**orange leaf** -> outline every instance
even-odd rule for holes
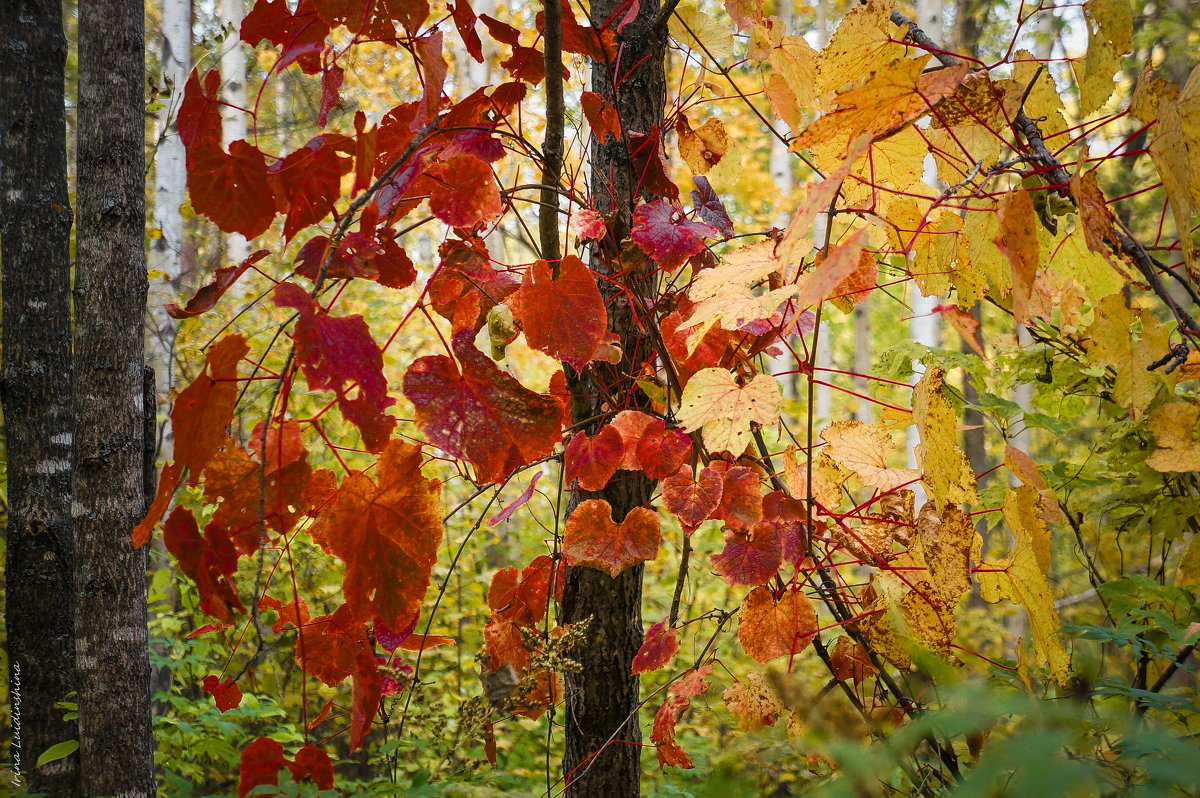
[[[592,134],[598,142],[604,143],[607,135],[611,134],[616,139],[620,140],[620,121],[616,109],[597,93],[586,91],[582,93],[581,104],[586,118],[592,130]]]
[[[353,675],[353,693],[351,711],[351,730],[350,749],[351,753],[360,748],[370,728],[375,715],[379,708],[382,689],[382,679],[375,656],[369,648],[363,648],[358,651],[356,659],[356,668]]]
[[[1019,323],[1027,323],[1030,318],[1028,307],[1039,261],[1039,252],[1037,236],[1038,222],[1032,201],[1027,191],[1016,188],[1001,199],[998,212],[1000,228],[994,242],[1011,263],[1014,319]]]
[[[587,565],[607,572],[614,578],[628,568],[656,557],[661,539],[661,532],[657,514],[645,507],[634,508],[619,524],[613,521],[611,508],[607,501],[593,499],[582,502],[567,520],[564,531],[563,550],[568,565]]]
[[[347,562],[342,587],[346,602],[356,619],[365,621],[377,616],[391,629],[404,629],[419,612],[442,537],[440,484],[421,475],[421,451],[418,445],[394,440],[386,447],[375,473],[377,483],[361,473],[344,480],[333,502],[321,511],[310,531],[313,538],[327,551]]]
[[[568,485],[577,478],[581,489],[589,491],[599,491],[606,485],[616,471],[625,453],[625,444],[619,432],[611,424],[602,428],[594,437],[589,437],[584,433],[578,433],[572,437],[565,450],[565,473],[564,480]]]
[[[759,586],[749,594],[744,601],[739,614],[738,638],[747,654],[758,663],[765,663],[780,656],[793,656],[806,648],[811,642],[817,632],[817,617],[811,601],[802,593],[796,590],[788,590],[780,600],[776,601],[769,589]]]
[[[592,358],[605,333],[608,319],[603,300],[592,274],[578,257],[568,254],[561,260],[557,277],[552,279],[550,266],[546,261],[538,260],[526,272],[520,289],[512,305],[515,314],[520,320],[529,346],[570,364],[577,370],[582,370]]]
[[[701,694],[709,687],[709,683],[703,679],[711,673],[714,666],[710,663],[688,671],[683,678],[671,685],[669,689],[671,694],[656,713],[651,734],[651,740],[656,746],[661,770],[668,765],[689,769],[693,767],[691,760],[677,743],[675,737],[675,724],[690,705],[691,699]]]
[[[751,469],[741,466],[736,466],[726,469],[721,461],[714,461],[711,467],[719,472],[724,471],[720,506],[715,515],[723,519],[731,529],[750,529],[762,519],[762,502],[758,477]]]
[[[691,438],[679,429],[667,430],[662,419],[654,419],[644,430],[641,438],[636,445],[636,458],[642,471],[652,480],[660,480],[677,471],[691,453]]]
[[[756,586],[766,584],[778,571],[782,562],[782,544],[779,529],[770,524],[758,524],[751,534],[743,531],[730,531],[726,533],[724,550],[712,557],[715,572],[733,586]]]
[[[179,394],[170,413],[175,439],[174,460],[189,470],[192,479],[197,479],[210,459],[220,448],[227,436],[226,429],[232,421],[238,392],[237,365],[249,350],[245,337],[239,334],[231,334],[224,337],[208,350],[205,367],[193,382]]]

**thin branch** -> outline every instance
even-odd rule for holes
[[[562,174],[564,125],[565,115],[562,75],[562,9],[559,0],[544,0],[544,50],[546,109],[546,129],[543,147],[543,162],[541,180],[541,203],[539,209],[539,233],[541,258],[550,263],[552,273],[557,277],[558,261],[562,258],[558,218],[558,188]]]

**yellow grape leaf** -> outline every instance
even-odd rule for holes
[[[810,184],[804,201],[796,211],[775,251],[776,256],[785,271],[794,263],[809,253],[812,247],[812,240],[808,238],[810,228],[819,213],[826,211],[836,196],[841,185],[857,160],[870,143],[864,137],[858,139],[851,145],[847,156],[837,168],[828,173],[825,180]]]
[[[1058,273],[1074,281],[1086,294],[1091,303],[1095,303],[1105,297],[1123,290],[1127,280],[1107,262],[1102,255],[1091,250],[1087,245],[1083,231],[1077,225],[1074,231],[1066,235],[1060,235],[1042,248],[1051,254],[1045,270]]]
[[[807,147],[836,136],[847,141],[866,134],[872,140],[896,133],[909,123],[927,114],[932,106],[948,95],[953,93],[967,72],[967,64],[923,72],[929,56],[913,59],[901,59],[876,70],[865,83],[838,95],[835,99],[837,110],[824,115],[806,128],[790,146],[793,152]]]
[[[977,571],[981,597],[990,604],[1005,600],[1022,605],[1027,613],[1039,661],[1048,665],[1051,674],[1058,686],[1066,686],[1069,679],[1070,658],[1058,637],[1061,622],[1054,607],[1054,596],[1047,579],[1050,555],[1050,532],[1040,517],[1039,498],[1035,489],[1027,485],[1008,490],[1003,515],[1014,538],[1013,550],[1007,559],[994,563],[980,562]]]
[[[932,582],[941,597],[952,606],[969,591],[971,582],[970,555],[976,532],[970,520],[957,505],[947,505],[939,515],[925,510],[932,510],[932,505],[926,503],[917,519],[917,537]]]
[[[1176,573],[1174,584],[1181,586],[1187,586],[1200,584],[1200,534],[1193,534],[1188,543],[1181,557]]]
[[[779,267],[774,251],[774,243],[768,239],[756,243],[740,247],[721,256],[717,266],[699,271],[688,290],[689,297],[696,303],[717,296],[728,287],[735,287],[746,291],[766,278]]]
[[[1093,169],[1071,177],[1071,193],[1075,197],[1082,224],[1085,242],[1092,251],[1098,253],[1128,281],[1131,277],[1124,267],[1117,262],[1114,252],[1120,250],[1120,243],[1115,228],[1115,216],[1108,207],[1106,199],[1096,177],[1096,170]]]
[[[918,466],[923,470],[925,483],[929,488],[938,512],[943,512],[947,504],[978,501],[976,477],[965,454],[956,443],[956,416],[949,400],[943,392],[944,372],[941,368],[929,367],[916,385],[913,396],[913,415],[921,440],[914,450]]]
[[[1135,420],[1145,413],[1161,382],[1165,381],[1170,385],[1174,384],[1175,376],[1147,371],[1146,367],[1167,352],[1169,347],[1168,332],[1152,314],[1145,310],[1134,311],[1126,307],[1124,295],[1114,294],[1103,299],[1094,310],[1095,320],[1086,330],[1087,338],[1084,342],[1090,364],[1111,368],[1115,371],[1114,398]],[[1134,335],[1135,322],[1140,328],[1140,334]]]
[[[1090,0],[1083,6],[1088,25],[1088,46],[1084,56],[1071,62],[1080,91],[1080,116],[1087,117],[1105,104],[1114,91],[1114,76],[1121,68],[1119,56],[1130,51],[1133,20],[1129,0]]]
[[[999,230],[994,240],[997,247],[1009,260],[1011,271],[1011,287],[1015,320],[1019,323],[1026,323],[1030,320],[1029,305],[1039,262],[1037,230],[1039,226],[1032,201],[1027,191],[1018,188],[1009,192],[1001,199],[999,207]]]
[[[754,731],[766,726],[773,726],[786,709],[773,689],[769,686],[761,673],[750,672],[744,682],[736,682],[723,692],[723,698],[729,711],[737,720],[739,728],[745,731]]]
[[[681,3],[676,9],[668,24],[670,35],[681,44],[692,49],[697,57],[708,56],[722,63],[733,55],[733,33],[716,18],[699,10],[694,3]]]
[[[990,294],[998,298],[1007,297],[1011,292],[1011,269],[1008,261],[994,244],[994,240],[999,232],[998,214],[994,212],[997,204],[991,201],[979,205],[973,204],[964,221],[962,237],[966,243],[967,259],[985,277],[990,288]]]
[[[1005,449],[1005,465],[1011,472],[1019,477],[1024,484],[1033,487],[1041,497],[1043,510],[1042,517],[1049,524],[1063,523],[1064,519],[1055,492],[1048,488],[1038,469],[1036,464],[1027,453],[1011,445],[1007,445]]]
[[[1154,137],[1149,147],[1150,154],[1163,182],[1177,230],[1191,230],[1191,218],[1200,202],[1200,118],[1200,67],[1196,67],[1176,99],[1166,94],[1160,99]],[[1189,275],[1193,281],[1200,279],[1200,259],[1192,246],[1191,235],[1179,235]]]
[[[774,73],[781,77],[795,104],[799,108],[809,105],[815,97],[816,67],[817,53],[802,36],[785,36],[779,46],[772,49],[769,56],[769,61]]]
[[[919,479],[921,475],[918,470],[907,468],[888,468],[887,457],[896,448],[891,433],[882,427],[857,421],[840,421],[832,424],[821,432],[820,437],[830,445],[825,450],[835,463],[853,472],[863,484],[884,491],[889,491]]]
[[[1179,401],[1161,405],[1149,414],[1148,429],[1155,438],[1156,448],[1146,460],[1147,465],[1161,472],[1187,472],[1200,470],[1200,440],[1197,440],[1195,427],[1200,414],[1200,407],[1189,402]]]
[[[725,0],[724,4],[726,11],[734,21],[738,29],[742,31],[749,29],[756,25],[761,24],[763,17],[763,5],[762,0]]]
[[[819,260],[813,270],[803,275],[796,285],[797,289],[795,303],[798,309],[814,306],[828,298],[834,291],[858,269],[862,252],[863,241],[868,229],[864,227],[856,230],[849,236],[830,251],[827,257]]]
[[[842,19],[826,47],[817,57],[818,72],[815,88],[817,95],[836,90],[846,84],[874,71],[881,65],[905,56],[908,48],[901,44],[905,34],[890,22],[889,18],[892,8],[892,0],[870,0],[864,5],[857,5]]]
[[[689,432],[701,429],[705,446],[712,453],[727,451],[736,456],[744,452],[751,439],[750,424],[769,425],[779,421],[782,399],[778,383],[770,374],[760,374],[745,385],[738,385],[732,373],[721,368],[708,368],[698,372],[687,382],[676,418],[682,429]]]
[[[940,104],[933,116],[931,127],[935,129],[949,127],[991,127],[994,119],[1000,110],[1005,91],[1001,86],[993,82],[986,71],[981,70],[967,75],[952,95]]]
[[[705,175],[724,159],[729,148],[729,140],[724,125],[719,118],[713,117],[694,130],[686,129],[680,133],[678,143],[680,155],[694,175]]]
[[[1141,72],[1129,105],[1129,110],[1132,115],[1144,124],[1149,124],[1157,120],[1159,104],[1164,97],[1172,101],[1178,96],[1178,87],[1172,82],[1154,77],[1154,69],[1151,62],[1147,62]]]
[[[888,234],[898,250],[914,255],[909,270],[923,296],[938,296],[948,292],[953,283],[953,268],[959,252],[959,235],[964,222],[957,211],[942,207],[928,217],[917,208],[916,201],[909,197],[905,197],[893,204],[888,214]]]
[[[864,635],[880,653],[899,667],[907,667],[913,645],[917,644],[953,659],[950,647],[955,635],[956,621],[956,602],[945,600],[930,580],[930,576],[918,554],[911,551],[895,558],[888,570],[882,570],[872,575],[871,582],[863,597],[864,608],[869,612],[876,611],[875,621],[869,622]]]
[[[689,297],[697,304],[690,317],[679,326],[680,330],[692,329],[687,342],[689,354],[695,349],[709,329],[718,324],[733,331],[746,322],[769,317],[798,290],[794,284],[756,295],[752,292],[754,288],[781,266],[774,253],[775,244],[768,240],[742,247],[724,255],[716,266],[701,271],[690,286]]]
[[[842,486],[850,473],[843,470],[823,450],[813,456],[812,481],[812,494],[819,506],[829,512],[836,511],[842,502]],[[808,462],[798,462],[796,446],[790,445],[783,453],[784,475],[789,494],[793,499],[808,500]]]
[[[1043,68],[1039,71],[1040,63],[1030,51],[1022,49],[1013,57],[1013,71],[1011,80],[1000,83],[1005,93],[1002,102],[1006,119],[1012,119],[1023,108],[1029,117],[1037,120],[1051,149],[1055,148],[1054,138],[1063,134],[1068,126],[1060,93],[1048,70]],[[1032,82],[1023,107],[1021,101]]]

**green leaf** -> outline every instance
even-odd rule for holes
[[[39,768],[48,763],[60,760],[67,757],[76,751],[79,747],[79,742],[75,740],[70,740],[54,744],[39,756],[36,763],[36,767]]]

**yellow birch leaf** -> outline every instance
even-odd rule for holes
[[[1039,253],[1037,233],[1038,222],[1032,201],[1027,191],[1018,188],[1011,191],[1001,199],[999,207],[999,232],[994,240],[997,247],[1009,260],[1011,271],[1011,287],[1015,320],[1019,323],[1027,323],[1030,319],[1029,304],[1039,262]]]
[[[1005,600],[1022,605],[1027,613],[1039,661],[1047,665],[1054,680],[1061,688],[1068,684],[1070,659],[1057,634],[1062,624],[1054,607],[1054,596],[1047,579],[1050,555],[1050,532],[1040,517],[1039,498],[1035,489],[1027,485],[1008,490],[1003,515],[1014,538],[1013,550],[1005,560],[993,563],[980,562],[977,573],[982,598],[990,604]]]
[[[907,48],[901,44],[905,34],[891,24],[889,18],[892,8],[892,0],[870,0],[864,5],[857,5],[842,19],[827,45],[817,57],[818,70],[815,93],[820,94],[835,90],[865,74],[871,73],[882,65],[905,56]]]
[[[1195,427],[1200,414],[1200,407],[1189,402],[1173,402],[1156,407],[1150,414],[1147,428],[1155,438],[1156,448],[1146,460],[1147,465],[1161,472],[1187,472],[1200,470],[1200,440],[1197,440]]]
[[[1112,368],[1115,373],[1114,400],[1136,420],[1145,413],[1161,382],[1166,381],[1169,386],[1174,384],[1175,376],[1147,371],[1146,367],[1168,351],[1168,332],[1154,316],[1145,310],[1134,311],[1126,307],[1124,295],[1114,294],[1103,299],[1094,310],[1095,320],[1086,329],[1087,338],[1084,342],[1089,362],[1095,365]],[[1140,328],[1140,336],[1135,336],[1135,322]]]
[[[938,512],[943,512],[947,504],[978,501],[976,477],[965,454],[956,442],[956,417],[952,406],[943,391],[944,370],[929,366],[915,388],[913,398],[913,415],[921,440],[914,450],[916,460],[924,475],[924,482],[928,486]]]
[[[692,49],[697,58],[708,56],[722,63],[733,55],[733,33],[716,18],[699,10],[694,3],[681,3],[676,9],[669,21],[668,26],[671,37],[683,45]]]
[[[751,439],[750,424],[769,425],[778,421],[781,409],[782,397],[777,381],[769,374],[760,374],[745,385],[738,385],[732,373],[721,368],[708,368],[698,372],[687,382],[676,418],[683,430],[689,432],[701,429],[705,446],[712,453],[727,451],[736,456],[744,452]]]
[[[1088,25],[1088,46],[1084,56],[1071,62],[1080,90],[1080,115],[1085,118],[1104,105],[1114,91],[1114,76],[1121,68],[1119,56],[1130,51],[1133,20],[1129,0],[1090,0],[1083,6]]]
[[[822,451],[813,456],[812,481],[812,494],[819,506],[827,511],[832,512],[838,509],[842,500],[842,486],[850,473],[842,469],[829,457],[827,452]],[[808,462],[798,462],[796,446],[790,444],[783,454],[785,480],[790,496],[794,499],[806,501],[808,497]]]
[[[920,471],[908,468],[889,468],[887,464],[888,455],[896,448],[891,433],[882,427],[857,421],[840,421],[832,424],[821,432],[821,438],[829,444],[826,450],[831,459],[839,465],[853,472],[863,484],[884,491],[890,491],[920,478]]]

